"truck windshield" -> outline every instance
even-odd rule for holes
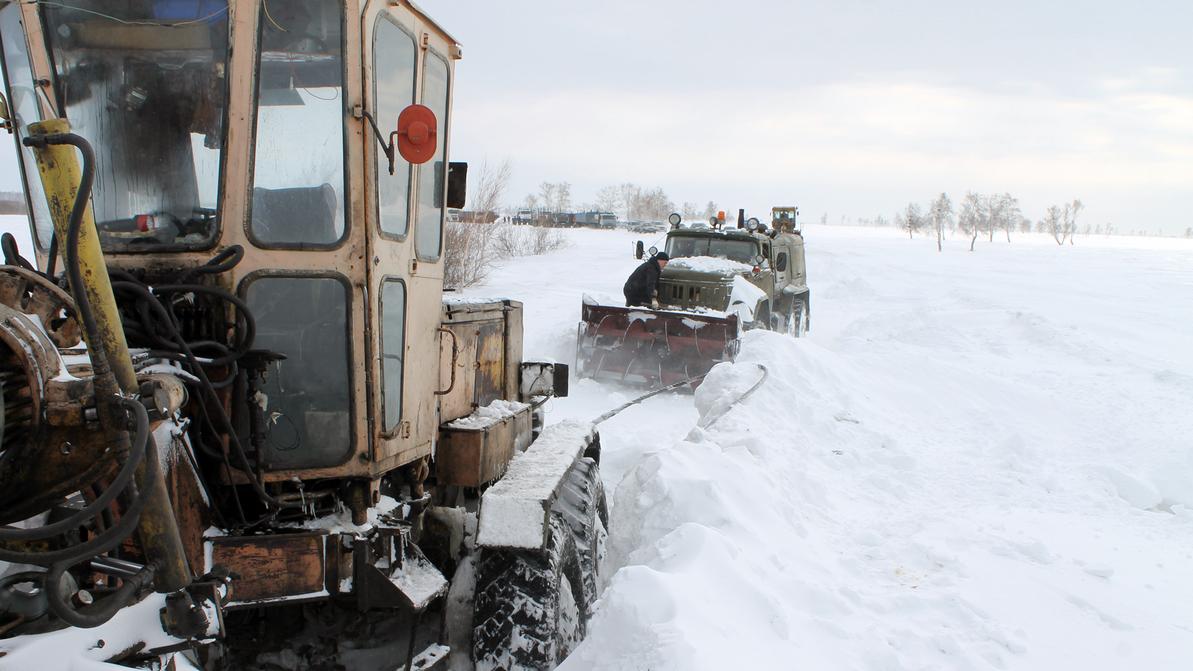
[[[753,263],[753,258],[759,254],[758,244],[752,240],[746,240],[715,237],[700,237],[674,236],[668,238],[666,249],[667,255],[673,258],[704,256],[728,259],[744,263]]]
[[[45,32],[52,50],[57,92],[73,131],[88,140],[97,152],[97,167],[93,192],[94,213],[104,247],[123,251],[160,250],[162,246],[191,247],[208,246],[217,233],[216,213],[219,199],[219,173],[224,134],[228,42],[227,0],[176,0],[153,2],[134,0],[76,0],[71,3],[44,3]]]

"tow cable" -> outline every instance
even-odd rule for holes
[[[623,411],[652,397],[662,393],[668,391],[703,380],[707,374],[703,374],[679,381],[651,391],[621,405],[603,414],[592,420],[592,424],[597,425],[613,417]],[[709,428],[726,414],[734,407],[744,401],[756,391],[768,379],[769,371],[763,364],[755,363],[761,373],[760,378],[748,389],[722,409],[710,417],[698,422],[696,429],[705,430]]]

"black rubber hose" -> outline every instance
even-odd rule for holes
[[[20,255],[15,238],[12,233],[5,232],[0,238],[0,249],[2,249],[6,265],[11,265],[18,266],[27,270],[36,271],[30,263]]]
[[[244,248],[240,245],[232,245],[213,257],[201,266],[192,269],[182,274],[179,279],[179,284],[189,283],[192,278],[198,275],[223,273],[230,270],[240,263],[244,256]]]
[[[101,513],[130,482],[144,453],[143,447],[148,439],[149,423],[147,412],[142,404],[130,399],[124,399],[120,402],[126,407],[134,408],[133,413],[136,425],[134,438],[128,455],[116,476],[106,489],[92,502],[82,509],[59,521],[43,526],[30,529],[0,528],[0,541],[25,541],[49,538],[68,531],[85,523]]]
[[[153,292],[160,296],[164,296],[180,293],[201,293],[211,295],[232,304],[236,309],[239,315],[244,319],[245,327],[240,336],[239,341],[230,355],[209,361],[207,365],[212,366],[225,365],[240,358],[251,346],[255,339],[256,327],[255,320],[252,316],[250,308],[244,300],[221,288],[195,284],[168,284],[153,287]]]
[[[49,278],[53,280],[56,269],[56,264],[59,244],[58,243],[58,238],[56,233],[52,233],[51,236],[48,255],[47,268],[45,275]]]
[[[22,138],[25,146],[36,147],[48,145],[73,145],[82,156],[81,177],[76,197],[71,211],[67,238],[64,242],[66,270],[70,286],[87,339],[93,350],[91,362],[95,377],[108,376],[110,372],[108,358],[81,274],[77,256],[79,235],[93,185],[95,172],[95,156],[92,147],[84,138],[71,133]]]
[[[84,543],[57,550],[38,552],[22,552],[0,549],[0,560],[16,563],[25,563],[43,566],[48,566],[62,562],[68,562],[72,564],[109,551],[116,547],[135,531],[141,513],[148,499],[138,491],[134,480],[129,483],[125,491],[130,494],[132,501],[123,512],[120,520],[102,534]],[[151,483],[159,477],[160,467],[151,433],[146,432],[146,438],[141,446],[145,454],[147,478]],[[124,399],[121,403],[139,406],[141,413],[145,413],[145,408],[135,401]],[[139,448],[135,444],[132,449]]]
[[[277,501],[265,490],[261,481],[253,475],[254,471],[235,429],[201,364],[169,316],[165,307],[147,287],[135,283],[117,282],[118,288],[141,294],[145,301],[171,329],[173,337],[194,368],[194,373],[200,380],[201,386],[210,396],[217,415],[223,425],[231,447],[242,467],[249,476],[249,481],[259,498],[266,506],[278,509],[287,508],[301,508],[301,503],[289,503]]]
[[[123,583],[117,590],[89,605],[77,608],[67,601],[61,593],[60,585],[67,568],[79,562],[65,561],[52,565],[45,575],[43,585],[50,611],[68,624],[80,628],[94,628],[107,622],[119,611],[132,603],[140,591],[150,583],[153,577],[154,569],[148,565],[134,575],[123,579]]]

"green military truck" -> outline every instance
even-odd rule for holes
[[[667,384],[707,372],[715,363],[735,357],[743,329],[764,328],[800,337],[808,331],[810,323],[810,292],[807,283],[803,236],[794,226],[794,217],[781,226],[768,226],[739,212],[737,227],[727,227],[721,217],[686,225],[678,213],[670,216],[671,229],[667,232],[665,250],[670,259],[659,280],[659,309],[604,304],[585,297],[577,342],[577,372],[581,376],[639,382]],[[641,240],[636,246],[636,257],[643,258],[647,252]],[[650,255],[659,252],[652,246]]]

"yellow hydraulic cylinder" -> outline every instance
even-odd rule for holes
[[[91,334],[84,334],[93,357],[98,350],[103,353],[121,391],[127,394],[137,394],[139,388],[100,244],[91,205],[88,201],[78,236],[77,256],[82,282],[98,328],[97,342],[90,342]],[[144,462],[136,470],[136,481],[142,496],[149,496],[138,524],[138,534],[147,557],[155,568],[154,585],[158,592],[177,591],[191,582],[191,575],[171,503],[162,476],[151,481]],[[78,197],[82,172],[75,147],[62,144],[46,144],[33,149],[58,240],[64,259],[72,210]],[[63,118],[29,124],[29,135],[35,137],[70,133],[69,122]],[[90,200],[90,193],[80,195]]]
[[[103,351],[122,391],[131,394],[139,390],[103,256],[90,202],[88,203],[79,232],[77,254],[85,291],[99,328],[99,338],[102,342],[86,342],[90,349]],[[71,212],[78,194],[81,172],[76,149],[69,145],[46,145],[34,151],[60,250],[67,240]],[[29,124],[30,137],[70,133],[69,121],[63,119],[53,119]],[[91,194],[83,194],[88,200]]]

